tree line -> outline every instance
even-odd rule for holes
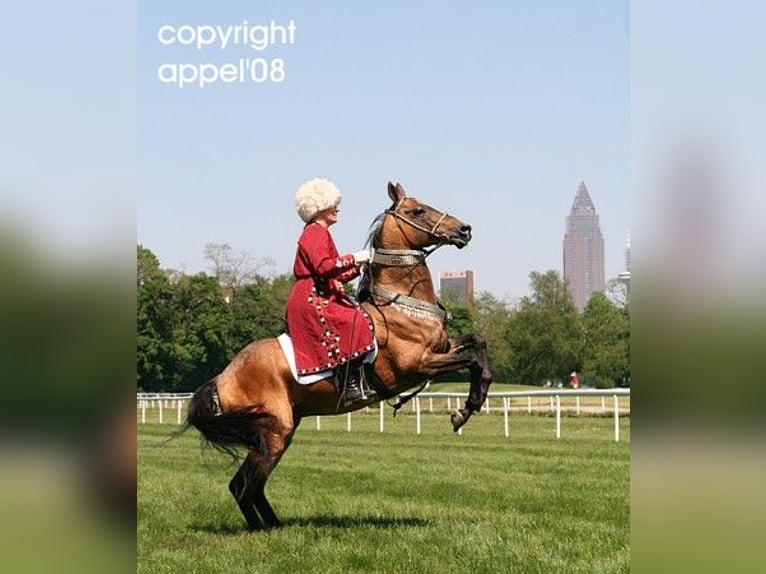
[[[137,245],[137,385],[139,390],[150,392],[183,392],[192,390],[221,371],[239,350],[254,340],[278,335],[284,331],[284,311],[293,280],[292,274],[267,276],[260,272],[269,260],[253,261],[247,253],[236,252],[227,244],[209,244],[204,254],[211,263],[212,273],[187,274],[162,268],[158,259],[148,248]],[[611,387],[630,380],[630,301],[615,301],[602,293],[594,293],[582,313],[578,312],[562,278],[555,270],[530,273],[531,294],[511,305],[486,292],[480,292],[471,304],[462,304],[450,299],[442,301],[451,316],[447,329],[453,337],[471,332],[481,334],[487,340],[495,381],[533,384],[566,383],[570,372],[577,371],[583,384],[599,387]]]

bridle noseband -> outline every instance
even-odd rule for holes
[[[422,225],[402,215],[399,211],[400,206],[406,198],[401,198],[394,206],[385,212],[415,228],[426,233],[432,237],[440,240],[439,244],[434,249],[449,241],[449,237],[443,234],[438,234],[437,230],[444,220],[449,216],[448,212],[443,212],[438,220],[431,229],[429,229]],[[430,254],[432,250],[426,253]]]

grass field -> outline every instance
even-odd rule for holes
[[[504,437],[502,414],[474,415],[461,436],[451,432],[447,414],[423,416],[421,436],[414,433],[414,417],[406,413],[386,422],[386,432],[378,433],[378,413],[354,415],[352,432],[346,432],[346,417],[323,417],[320,432],[310,418],[299,429],[291,446],[265,489],[285,527],[274,531],[250,533],[226,487],[236,468],[214,450],[201,451],[196,430],[168,443],[164,441],[174,425],[140,424],[138,428],[139,464],[137,569],[139,573],[383,572],[624,572],[630,568],[629,496],[630,418],[621,418],[621,442],[614,443],[612,418],[569,417],[562,423],[562,439],[556,441],[551,418],[513,414],[509,439]]]

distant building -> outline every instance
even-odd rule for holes
[[[462,304],[473,304],[474,300],[474,272],[469,270],[467,271],[452,271],[440,273],[440,298],[446,300]]]
[[[631,245],[630,233],[628,230],[626,237],[625,262],[625,270],[619,273],[618,278],[619,283],[623,285],[625,290],[625,294],[629,299],[630,291],[631,265],[630,255]]]
[[[605,273],[604,240],[600,229],[599,218],[585,184],[581,182],[570,212],[566,219],[566,230],[563,242],[563,274],[569,285],[569,290],[576,306],[580,312],[584,309],[591,294],[598,291],[603,292],[605,288]]]

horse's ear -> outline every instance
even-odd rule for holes
[[[395,185],[388,181],[388,194],[394,203],[395,204],[399,203],[402,199],[406,197],[406,193],[403,187],[398,183]]]

